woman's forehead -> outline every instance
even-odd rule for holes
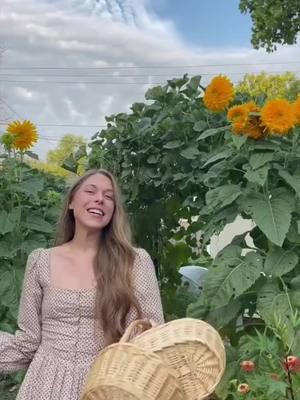
[[[98,173],[99,174],[95,174],[89,177],[84,181],[82,186],[92,186],[96,188],[100,188],[104,190],[112,190],[113,192],[113,186],[111,181],[110,178],[102,174]]]

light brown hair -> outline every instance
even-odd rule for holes
[[[75,232],[75,220],[73,215],[73,211],[68,208],[80,186],[90,177],[96,174],[101,174],[110,179],[114,191],[115,209],[110,223],[104,228],[99,236],[99,247],[96,259],[94,265],[94,270],[97,283],[95,313],[96,320],[103,329],[107,343],[112,343],[118,341],[125,329],[126,317],[131,308],[136,310],[138,317],[142,314],[139,303],[133,291],[131,273],[136,253],[131,242],[131,229],[125,212],[122,203],[120,190],[115,178],[110,172],[101,169],[99,170],[90,170],[84,176],[80,177],[70,189],[66,197],[65,202],[58,225],[58,229],[56,241],[56,245],[61,245],[68,242],[73,239]]]

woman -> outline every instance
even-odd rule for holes
[[[104,170],[87,172],[69,191],[60,221],[56,247],[49,249],[38,249],[32,252],[28,258],[22,292],[18,321],[19,330],[14,335],[0,332],[0,372],[11,372],[29,366],[28,370],[16,400],[79,400],[85,378],[92,361],[98,352],[106,345],[118,341],[128,324],[138,318],[151,319],[158,323],[164,322],[158,286],[152,261],[144,249],[134,249],[130,240],[130,230],[122,207],[119,189],[112,175]]]

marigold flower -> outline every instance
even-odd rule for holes
[[[289,130],[293,128],[296,122],[296,118],[293,105],[284,99],[274,99],[266,102],[261,111],[261,116],[262,124],[269,130],[271,134],[277,134],[281,135],[288,134]]]
[[[294,111],[296,119],[296,123],[299,124],[300,124],[300,94],[297,99],[293,104]]]
[[[300,359],[297,357],[292,355],[287,357],[286,361],[284,361],[283,366],[283,367],[286,371],[293,372],[300,372]]]
[[[219,112],[225,110],[228,106],[234,95],[234,88],[232,83],[227,77],[223,76],[218,76],[213,78],[211,82],[207,87],[204,94],[204,103],[206,107],[210,110],[215,112]]]
[[[248,384],[247,383],[243,383],[239,385],[237,390],[238,390],[239,393],[246,394],[250,391],[250,388]]]
[[[9,124],[8,123],[7,132],[15,136],[15,141],[14,139],[13,147],[18,150],[23,151],[27,150],[33,146],[38,140],[38,135],[36,126],[30,121],[26,120],[22,121],[16,120]]]
[[[241,362],[240,366],[243,371],[246,372],[253,372],[255,368],[255,363],[253,361],[249,360],[244,360],[246,361]]]

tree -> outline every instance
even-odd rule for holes
[[[241,82],[236,86],[236,90],[239,92],[248,94],[252,97],[257,97],[263,94],[269,98],[280,97],[287,98],[291,100],[296,100],[297,96],[300,91],[300,81],[294,73],[289,72],[279,75],[271,75],[264,72],[258,74],[246,74]]]
[[[86,144],[86,140],[82,137],[71,134],[65,134],[61,139],[56,149],[54,150],[50,150],[47,155],[47,160],[49,163],[53,163],[58,165],[61,166],[66,160],[69,156],[78,150],[81,146]]]
[[[253,25],[251,42],[256,50],[261,47],[266,49],[269,52],[276,50],[276,44],[287,44],[291,45],[296,43],[298,34],[300,30],[300,0],[240,0],[239,8],[242,13],[249,13],[251,17]]]

